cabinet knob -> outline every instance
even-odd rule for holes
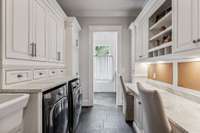
[[[18,73],[17,78],[22,78],[24,76],[20,74],[19,75]]]
[[[198,41],[196,42],[200,42],[200,38],[196,40]]]
[[[197,43],[197,40],[193,40],[193,43]]]
[[[139,100],[138,104],[141,105],[142,104]]]
[[[39,73],[39,75],[43,75],[43,73]]]

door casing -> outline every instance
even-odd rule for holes
[[[94,71],[93,64],[94,66],[93,55],[93,47],[94,49],[93,40],[93,33],[96,32],[117,32],[118,34],[118,41],[116,48],[117,46],[116,54],[117,52],[116,61],[117,62],[116,64],[115,77],[116,83],[115,81],[116,93],[116,105],[122,105],[122,91],[120,85],[119,79],[119,75],[121,68],[121,39],[122,26],[120,25],[114,26],[110,26],[100,25],[96,26],[92,25],[94,26],[89,26],[89,80],[88,101],[89,102],[88,104],[89,106],[93,106],[94,82]]]

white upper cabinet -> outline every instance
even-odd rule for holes
[[[64,36],[65,32],[64,22],[66,17],[63,13],[59,12],[62,9],[54,9],[60,7],[54,6],[53,1],[33,0],[5,0],[6,4],[5,12],[6,32],[5,31],[6,42],[5,46],[6,50],[6,58],[29,60],[44,61],[52,63],[59,62],[64,62],[63,49],[65,38]]]
[[[63,62],[64,60],[64,54],[63,56],[64,52],[64,36],[65,32],[64,27],[64,21],[60,21],[59,23],[58,21],[57,30],[57,59],[59,62]]]
[[[65,59],[65,63],[67,71],[67,77],[70,78],[75,78],[79,77],[79,33],[81,29],[81,28],[76,18],[74,17],[69,17],[66,23],[66,36]]]
[[[48,51],[48,55],[49,61],[53,61],[53,62],[57,61],[57,46],[56,48],[57,40],[57,23],[55,15],[53,13],[49,12],[47,16],[47,35]]]
[[[30,0],[6,0],[6,57],[9,58],[13,58],[28,59],[31,57],[29,52],[32,52],[29,48],[34,42],[31,41],[30,30],[30,25],[29,21],[31,16],[30,17],[29,11],[30,13]]]
[[[74,37],[73,41],[72,52],[73,50],[72,55],[72,64],[74,68],[72,69],[73,73],[72,71],[73,77],[75,77],[79,76],[79,31],[76,31],[74,34],[75,39]]]
[[[147,53],[148,39],[148,20],[145,18],[143,19],[136,24],[136,45],[135,43],[136,47],[135,45],[136,59],[137,61],[143,59],[145,59],[147,57]]]
[[[46,34],[46,8],[44,4],[40,1],[38,0],[34,0],[35,4],[34,2],[34,16],[35,16],[34,18],[35,22],[33,28],[34,26],[34,30],[35,48],[36,49],[35,54],[36,58],[42,61],[43,61],[47,60],[47,51]]]
[[[198,44],[200,44],[200,1],[198,0],[194,0],[197,1],[197,5],[196,3],[197,7],[196,5],[197,15],[197,23],[198,29],[197,27],[198,33],[198,40],[197,38]],[[200,45],[199,45],[199,46],[200,46]]]
[[[140,28],[142,27],[140,25],[136,25],[136,37],[135,50],[135,56],[136,60],[140,60],[138,59],[142,58],[142,47],[141,42],[142,34],[142,30]]]
[[[174,13],[175,17],[174,18],[175,30],[177,30],[176,33],[176,44],[175,51],[183,51],[193,49],[199,47],[200,39],[200,34],[199,36],[200,28],[199,30],[200,22],[200,16],[198,16],[200,12],[199,13],[200,4],[199,0],[174,0],[174,5],[175,9],[176,9]]]

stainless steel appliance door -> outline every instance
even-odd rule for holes
[[[67,133],[68,127],[68,101],[67,97],[64,97],[58,101],[52,108],[50,112],[50,125],[51,129],[50,133]]]

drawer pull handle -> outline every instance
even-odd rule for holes
[[[63,72],[63,70],[60,71]]]
[[[54,74],[55,74],[55,71],[51,72]]]
[[[197,40],[193,40],[193,43],[197,43]]]
[[[43,73],[39,73],[39,75],[43,75]]]
[[[19,75],[18,73],[17,78],[22,78],[24,76],[20,74]]]

